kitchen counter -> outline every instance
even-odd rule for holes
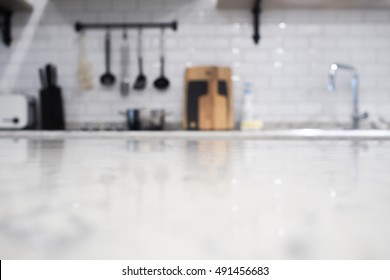
[[[390,131],[345,131],[293,130],[286,131],[236,132],[161,132],[157,133],[113,132],[46,132],[30,131],[0,132],[0,259],[390,259],[390,174]]]
[[[390,140],[390,130],[334,130],[312,129],[287,129],[285,130],[271,130],[249,131],[159,131],[136,131],[132,132],[128,131],[0,131],[0,138],[36,138],[40,139],[75,138],[110,139],[155,139],[235,139],[278,140],[276,139],[286,140],[290,139],[295,140],[299,139],[306,140],[312,139],[327,140],[341,140],[345,139],[348,140],[352,139],[357,140]]]

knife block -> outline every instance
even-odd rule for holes
[[[230,68],[224,67],[217,67],[212,66],[208,67],[191,67],[186,70],[185,77],[184,119],[183,128],[189,130],[230,130],[234,128],[233,100],[232,83],[231,78],[232,72]]]
[[[64,111],[63,106],[62,91],[60,87],[54,86],[50,86],[40,91],[41,117],[41,129],[46,130],[64,130],[65,128]]]

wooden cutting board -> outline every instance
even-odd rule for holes
[[[231,68],[208,66],[204,67],[199,67],[189,68],[186,70],[185,79],[184,118],[184,128],[191,130],[226,130],[233,129],[234,123],[232,95]]]

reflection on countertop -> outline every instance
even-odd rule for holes
[[[18,138],[2,137],[0,141],[0,259],[319,259],[390,259],[390,176],[387,172],[390,165],[390,141],[263,141],[239,139],[138,139]]]

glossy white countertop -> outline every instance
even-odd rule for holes
[[[311,129],[289,129],[287,130],[272,130],[250,131],[161,131],[83,131],[0,131],[0,138],[16,137],[39,138],[51,139],[60,138],[87,138],[102,139],[106,138],[144,139],[230,139],[299,139],[340,139],[383,140],[390,140],[390,130],[333,130]]]
[[[0,132],[0,259],[390,259],[390,141],[379,141],[389,138],[387,131],[370,131],[371,136],[382,137],[375,140],[362,140],[351,131],[320,132],[324,135],[341,137],[342,141],[332,138],[314,141],[293,131],[268,131],[251,134],[238,132],[204,133],[162,132],[158,134],[146,133],[98,133]],[[276,141],[265,138],[268,132],[278,139],[296,139],[291,141]],[[297,138],[277,138],[290,134]]]

